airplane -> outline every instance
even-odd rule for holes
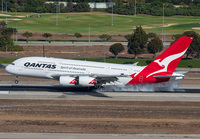
[[[123,85],[125,86],[130,85],[141,84],[154,83],[167,82],[167,81],[183,79],[184,75],[179,73],[174,72],[180,61],[184,55],[193,39],[193,37],[187,37],[185,36],[180,38],[168,48],[147,66],[137,66],[137,64],[130,65],[120,64],[103,63],[99,62],[93,62],[77,60],[61,59],[56,58],[40,57],[28,57],[20,58],[16,60],[7,66],[5,70],[16,77],[15,83],[18,84],[18,76],[34,77],[41,78],[45,78],[58,80],[61,86],[75,86],[92,87],[99,88],[107,86],[116,85]]]

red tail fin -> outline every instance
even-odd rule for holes
[[[193,39],[193,37],[181,37],[167,49],[159,56],[146,67],[144,69],[142,72],[146,74],[146,78],[147,78],[153,75],[172,75],[174,71],[178,65],[179,63]]]
[[[159,56],[147,66],[140,72],[139,73],[130,75],[133,79],[128,82],[127,85],[137,84],[146,83],[163,82],[168,81],[182,58],[193,39],[193,37],[182,37],[179,39],[167,49]],[[157,77],[161,77],[162,75],[162,79]]]

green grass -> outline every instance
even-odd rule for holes
[[[152,59],[106,59],[106,63],[110,63],[123,64],[127,62],[130,63],[134,63],[138,62],[138,66],[144,66],[148,65],[146,63],[147,60],[154,60]],[[181,61],[178,66],[179,67],[183,67],[188,68],[188,65],[192,65],[194,69],[195,68],[200,68],[200,60],[181,60]],[[80,58],[75,60],[80,60],[93,61],[100,62],[104,62],[104,59],[87,58],[86,58]]]
[[[194,69],[195,68],[200,68],[200,60],[181,60],[178,66],[179,67],[188,67],[188,65],[192,65]]]
[[[135,16],[125,15],[120,15],[114,14],[113,23],[115,24],[111,27],[111,14],[105,13],[65,13],[59,14],[58,23],[56,27],[56,13],[51,13],[41,14],[42,16],[41,18],[37,18],[37,13],[17,13],[18,16],[34,15],[33,19],[29,17],[28,18],[24,17],[15,17],[22,20],[14,21],[8,20],[8,27],[17,27],[18,31],[22,33],[26,31],[30,31],[34,33],[38,33],[43,34],[41,33],[47,32],[55,34],[67,34],[72,35],[76,32],[79,32],[84,35],[89,35],[89,24],[90,26],[90,31],[91,35],[100,35],[104,33],[112,35],[125,34],[132,33],[134,28],[141,25],[146,32],[154,32],[158,34],[162,34],[162,24],[163,20],[161,16],[139,15]],[[187,30],[193,30],[200,34],[200,30],[195,30],[191,28],[196,28],[200,27],[200,21],[199,17],[187,16],[174,16],[172,17],[165,17],[165,31],[167,35],[177,34],[178,33],[182,33]],[[9,15],[15,16],[15,13],[9,13]],[[0,17],[1,19],[5,19],[7,17]],[[68,16],[68,19],[65,18]],[[13,17],[9,17],[9,19],[11,18]]]
[[[15,58],[0,58],[0,63],[10,63],[14,61],[15,60],[17,59]]]
[[[114,63],[119,64],[130,63],[134,63],[139,62],[138,65],[139,66],[144,66],[148,65],[146,63],[147,60],[154,60],[152,59],[118,59],[112,58],[114,59],[106,59],[106,63]],[[188,65],[192,65],[194,69],[195,68],[200,68],[200,60],[181,60],[181,61],[178,66],[179,67],[186,67],[187,69]],[[100,58],[77,58],[74,60],[82,60],[91,61],[100,62],[104,62],[104,59]],[[0,63],[11,63],[13,61],[17,59],[15,58],[1,58],[0,61]]]
[[[115,59],[106,59],[106,63],[112,63],[121,64],[130,63],[134,63],[139,62],[138,65],[139,66],[143,66],[147,65],[146,62],[148,60],[153,60],[151,59],[117,59],[113,58]],[[75,60],[82,60],[91,61],[100,62],[104,62],[104,59],[100,58],[95,59],[97,58],[79,58]]]

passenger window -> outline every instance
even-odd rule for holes
[[[16,65],[13,63],[11,63],[11,65]]]

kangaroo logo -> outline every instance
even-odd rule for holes
[[[95,79],[94,79],[90,82],[88,83],[90,84],[95,84]]]
[[[159,61],[162,59],[158,59],[153,61],[156,63],[159,63],[157,64],[161,66],[159,67],[165,67],[165,65],[164,65]]]
[[[77,79],[73,79],[69,84],[75,84],[76,80]]]
[[[180,53],[169,56],[164,59],[163,60],[159,59],[152,61],[158,64],[163,68],[161,69],[156,71],[150,74],[145,78],[148,78],[150,76],[158,73],[167,72],[167,69],[170,63],[176,59],[181,57],[182,56],[183,56],[187,49],[186,50]]]

